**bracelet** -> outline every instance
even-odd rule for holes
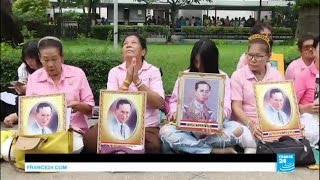
[[[138,90],[143,84],[142,81],[138,86],[136,86]]]
[[[130,84],[130,83],[127,79],[123,82],[129,86]]]

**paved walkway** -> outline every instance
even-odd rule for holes
[[[201,172],[195,172],[191,173],[187,172],[175,173],[110,173],[106,172],[92,173],[74,173],[70,172],[66,173],[24,173],[16,172],[9,164],[5,162],[1,162],[1,180],[26,180],[30,179],[35,180],[39,179],[44,180],[51,180],[69,179],[76,180],[80,179],[111,180],[136,180],[184,180],[218,180],[223,179],[234,180],[232,179],[241,180],[241,179],[248,180],[270,180],[272,177],[272,180],[319,180],[319,171],[312,171],[305,168],[298,168],[295,173],[270,173],[262,172],[250,173],[240,172],[236,173],[216,172],[205,173]]]
[[[1,180],[29,180],[27,179],[36,180],[38,179],[43,180],[51,180],[69,179],[76,180],[81,179],[114,180],[136,180],[134,179],[141,180],[206,180],[210,179],[215,180],[226,179],[230,180],[234,179],[239,180],[243,179],[248,180],[270,180],[272,177],[272,180],[291,180],[295,179],[300,180],[319,180],[319,171],[315,170],[309,170],[306,168],[297,168],[295,173],[274,173],[258,172],[254,173],[236,172],[232,173],[222,172],[212,172],[208,173],[200,172],[196,172],[188,173],[190,172],[170,173],[111,173],[107,172],[91,173],[83,172],[79,173],[74,172],[62,173],[21,173],[16,171],[12,168],[8,162],[1,161]],[[89,120],[89,124],[91,125],[96,123],[96,120]],[[1,123],[1,129],[9,129],[4,127],[2,121]],[[18,129],[15,125],[13,129]]]

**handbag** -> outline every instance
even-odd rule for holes
[[[9,161],[12,166],[17,170],[24,169],[25,165],[25,154],[65,154],[73,152],[73,129],[69,129],[69,130],[61,132],[51,134],[29,135],[20,134],[19,132],[15,134],[9,150]],[[12,147],[15,155],[15,164],[11,158],[11,151]]]
[[[305,139],[299,139],[301,140],[294,139],[288,136],[284,136],[280,138],[278,139],[280,140],[275,140],[271,142],[265,142],[259,141],[257,147],[257,154],[267,154],[288,153],[295,153],[295,165],[298,166],[304,166],[308,165],[315,164],[315,160],[312,149],[308,140],[304,138]]]

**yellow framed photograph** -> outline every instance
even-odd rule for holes
[[[105,90],[101,90],[100,93],[99,118],[98,129],[98,134],[97,153],[105,154],[112,153],[144,153],[144,142],[145,136],[144,116],[146,109],[146,92],[111,91]]]
[[[280,81],[276,82],[255,83],[255,94],[257,106],[258,117],[260,121],[260,126],[263,132],[263,140],[272,140],[277,139],[283,136],[289,136],[297,138],[301,137],[300,119],[300,115],[295,93],[292,81]]]
[[[269,60],[269,63],[272,65],[270,66],[276,69],[284,76],[285,72],[284,67],[284,55],[282,54],[272,53],[272,55]]]
[[[179,79],[178,101],[177,118],[177,127],[182,130],[200,132],[207,134],[214,134],[218,132],[222,129],[224,106],[225,82],[226,76],[218,74],[206,73],[180,72]]]
[[[46,134],[50,134],[58,132],[67,131],[66,122],[67,115],[66,110],[67,110],[65,94],[52,94],[48,95],[26,96],[19,96],[19,131],[26,135]]]

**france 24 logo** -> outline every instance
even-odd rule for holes
[[[295,154],[293,153],[280,153],[278,154],[277,155],[277,172],[294,172],[295,170]]]

